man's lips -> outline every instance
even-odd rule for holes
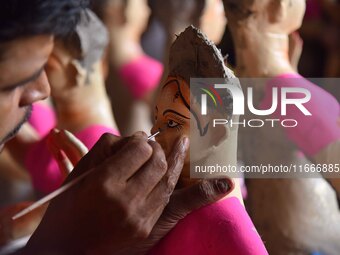
[[[3,146],[9,141],[13,139],[17,134],[18,132],[14,134],[13,134],[5,140]]]

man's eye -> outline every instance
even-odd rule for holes
[[[167,125],[169,128],[174,128],[178,126],[180,124],[172,120],[168,120]]]

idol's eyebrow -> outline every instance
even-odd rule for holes
[[[13,90],[18,87],[23,86],[28,83],[34,81],[38,78],[39,78],[43,71],[44,71],[45,65],[45,63],[41,68],[32,75],[29,77],[17,83],[7,86],[4,88],[2,89],[6,91]]]
[[[175,82],[178,87],[179,87],[180,84],[179,84],[178,80],[174,79],[169,80],[165,85],[164,83],[164,86],[162,88],[162,90],[168,85],[172,83],[173,82]]]
[[[166,109],[163,113],[163,117],[166,113],[170,112],[180,116],[186,119],[191,119],[173,110],[169,109],[167,111]]]

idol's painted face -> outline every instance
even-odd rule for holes
[[[178,77],[168,77],[159,94],[154,111],[154,125],[151,131],[153,134],[160,129],[167,128],[156,137],[156,140],[162,147],[167,157],[170,154],[175,144],[181,136],[188,136],[190,140],[190,152],[186,156],[183,169],[180,180],[180,186],[187,186],[195,183],[198,179],[190,179],[190,161],[197,162],[205,158],[210,156],[211,149],[226,138],[225,128],[212,128],[212,118],[218,117],[215,112],[211,112],[206,116],[200,116],[200,104],[194,99],[190,97],[190,87],[184,80]],[[190,99],[194,100],[190,105]]]
[[[154,110],[154,125],[151,132],[154,133],[160,128],[166,127],[166,130],[156,137],[157,142],[159,142],[168,157],[175,143],[181,136],[185,135],[189,138],[190,126],[190,120],[191,116],[190,109],[190,92],[189,87],[184,80],[173,77],[169,77],[162,88]],[[187,155],[186,163],[189,163]]]
[[[190,111],[190,92],[189,85],[182,79],[175,77],[169,77],[162,88],[154,110],[154,125],[151,132],[154,133],[160,128],[166,128],[163,132],[156,136],[156,140],[162,147],[167,157],[170,154],[175,144],[181,136],[186,136],[192,139],[193,135],[190,131],[190,120],[194,117]],[[197,181],[197,179],[190,179],[190,154],[188,151],[184,164],[178,186],[182,187],[191,185]]]

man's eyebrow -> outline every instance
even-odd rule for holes
[[[19,82],[5,87],[3,90],[12,90],[16,88],[24,85],[30,82],[34,81],[38,78],[39,78],[43,71],[44,71],[45,65],[45,63],[42,67],[31,76]]]
[[[170,112],[178,115],[186,119],[191,119],[173,110],[169,109],[167,111],[166,109],[163,113],[163,117],[166,113]]]

